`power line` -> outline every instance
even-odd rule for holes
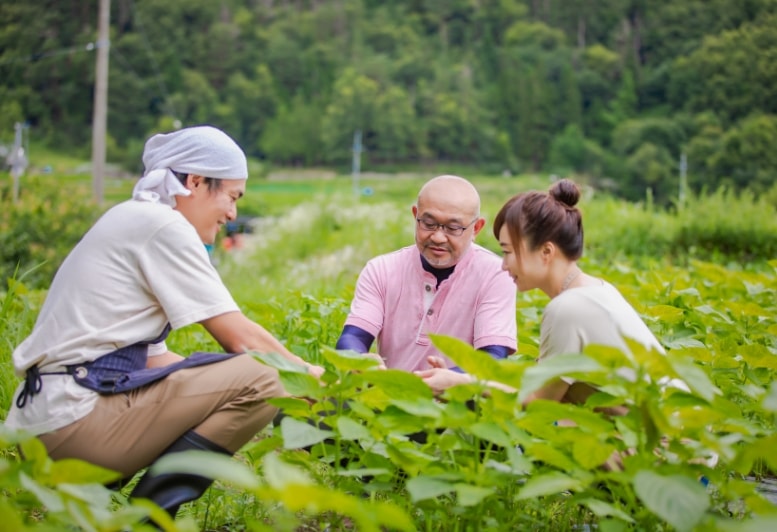
[[[63,55],[69,55],[82,52],[91,52],[97,50],[102,44],[95,42],[90,42],[83,45],[79,45],[61,49],[44,52],[40,52],[22,57],[13,57],[5,59],[0,59],[0,65],[21,62],[29,63],[56,56]]]

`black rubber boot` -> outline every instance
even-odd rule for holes
[[[205,492],[212,483],[213,479],[193,474],[179,473],[169,473],[155,476],[149,469],[137,483],[129,497],[134,498],[146,498],[151,500],[170,514],[174,518],[181,504],[197,499]],[[231,452],[190,430],[173,443],[161,456],[173,453],[191,450],[201,450],[232,455]]]

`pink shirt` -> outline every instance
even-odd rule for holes
[[[432,355],[444,356],[431,344],[429,333],[455,337],[477,348],[498,344],[516,350],[516,289],[508,274],[501,270],[501,260],[492,252],[474,243],[456,266],[454,272],[436,288],[436,277],[423,269],[419,252],[416,246],[411,246],[371,259],[360,274],[346,325],[354,325],[377,337],[378,351],[385,360],[387,367],[411,371],[428,368],[426,357]],[[448,359],[449,368],[456,365]]]

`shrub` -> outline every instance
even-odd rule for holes
[[[25,178],[18,202],[12,202],[9,182],[0,184],[0,279],[11,278],[16,272],[29,288],[47,287],[62,261],[100,214],[100,208],[91,200],[90,193],[85,186],[66,179],[54,181],[51,176],[43,177],[32,177]],[[58,186],[51,186],[51,182],[56,182]]]

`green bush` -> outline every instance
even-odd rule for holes
[[[50,176],[43,177],[33,176],[24,178],[18,201],[13,203],[9,180],[0,184],[0,273],[0,280],[17,276],[31,288],[47,287],[64,258],[98,217],[102,210],[91,200],[90,192],[82,183],[64,178],[58,181]]]

